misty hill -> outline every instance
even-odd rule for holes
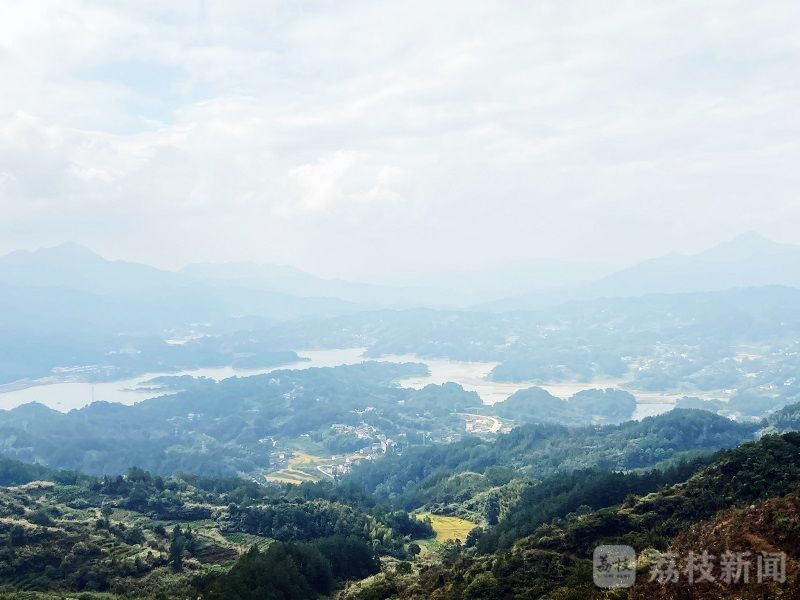
[[[300,317],[341,314],[354,310],[349,303],[334,298],[298,297],[282,292],[243,288],[232,285],[214,285],[196,281],[183,275],[142,264],[116,260],[108,260],[80,245],[69,243],[33,251],[15,251],[0,258],[0,283],[5,290],[0,306],[1,314],[14,316],[8,322],[19,324],[42,319],[48,328],[74,330],[70,323],[93,327],[113,326],[123,331],[127,328],[149,331],[181,326],[191,322],[220,320],[238,316],[256,316],[271,322]]]
[[[42,248],[32,251],[19,250],[0,257],[0,282],[21,287],[62,287],[94,293],[120,295],[131,293],[144,293],[156,289],[180,287],[184,283],[171,273],[147,265],[117,260],[107,260],[84,246],[72,243],[65,243],[54,247]]]
[[[488,304],[482,307],[498,311],[538,308],[569,300],[581,300],[608,297],[630,297],[644,295],[719,291],[733,288],[777,285],[800,288],[800,246],[775,242],[755,232],[749,232],[697,254],[673,254],[644,261],[586,284],[560,290],[520,296]]]
[[[684,294],[655,294],[632,298],[615,298],[566,303],[547,310],[498,313],[422,310],[362,312],[346,316],[278,325],[268,331],[271,339],[285,348],[366,346],[369,356],[414,354],[458,360],[499,362],[490,375],[495,381],[555,382],[631,376],[636,388],[689,392],[692,385],[704,390],[761,386],[783,393],[791,393],[797,353],[793,348],[800,325],[800,289],[784,287],[767,286],[715,292]],[[757,347],[744,362],[739,349]]]
[[[240,262],[224,263],[200,263],[189,265],[177,272],[159,269],[148,265],[120,260],[108,260],[80,244],[64,243],[56,246],[29,251],[19,250],[0,257],[0,283],[23,287],[62,287],[101,295],[122,296],[152,293],[178,295],[184,293],[213,302],[221,296],[230,297],[234,295],[256,297],[279,314],[280,309],[265,299],[284,299],[293,310],[276,318],[343,312],[347,304],[376,308],[427,306],[454,306],[460,302],[466,303],[466,295],[459,296],[449,289],[438,289],[433,286],[390,286],[321,278],[293,267],[263,263]]]
[[[311,296],[335,298],[352,303],[375,308],[391,308],[425,306],[441,307],[457,305],[461,300],[453,291],[434,286],[392,286],[321,278],[293,267],[266,263],[232,262],[228,263],[199,263],[186,266],[179,273],[191,281],[220,286],[233,286],[305,297]]]
[[[460,270],[403,275],[391,274],[392,280],[407,285],[420,285],[432,288],[446,288],[457,293],[457,298],[468,300],[473,304],[492,301],[534,293],[550,293],[554,291],[586,284],[595,280],[601,275],[615,271],[606,263],[567,260],[559,258],[541,258],[530,260],[516,260],[508,263],[479,268],[466,268]]]
[[[270,363],[269,354],[277,349],[265,342],[234,335],[236,331],[257,329],[286,320],[339,315],[354,311],[354,305],[335,298],[299,297],[284,293],[196,282],[180,274],[126,261],[110,261],[75,243],[30,252],[17,251],[0,258],[0,383],[50,375],[52,369],[92,366],[93,371],[128,375],[147,371],[232,364],[245,359],[252,365],[263,366]],[[191,343],[178,346],[167,343],[168,338],[192,339]]]
[[[720,290],[729,288],[774,285],[800,287],[800,246],[774,242],[752,231],[722,243],[696,255],[672,255],[646,261],[603,278],[587,287],[597,295],[638,295],[650,293],[673,293]]]

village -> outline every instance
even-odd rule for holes
[[[331,425],[331,431],[337,435],[352,435],[365,443],[357,451],[325,455],[322,447],[311,442],[307,433],[289,444],[281,444],[273,438],[266,438],[260,442],[272,445],[269,453],[270,463],[270,471],[265,477],[267,481],[285,483],[300,483],[304,481],[316,481],[326,478],[334,481],[350,472],[354,464],[364,460],[373,460],[385,454],[396,451],[398,445],[395,440],[381,433],[374,427],[363,422],[355,426],[336,423]]]

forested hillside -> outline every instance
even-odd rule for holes
[[[213,583],[242,555],[247,556],[231,577],[247,567],[248,561],[268,560],[272,571],[260,573],[262,578],[278,578],[268,585],[294,590],[289,598],[308,598],[308,589],[327,594],[343,579],[361,578],[379,571],[381,557],[411,558],[410,541],[433,536],[430,524],[380,503],[351,487],[317,484],[261,486],[238,479],[204,479],[185,475],[163,478],[134,467],[123,476],[96,478],[24,465],[4,458],[1,464],[4,488],[0,489],[0,591],[33,590],[56,593],[103,592],[134,597],[194,598],[200,589],[211,593],[222,584]],[[316,563],[315,570],[287,571],[279,563],[299,553]],[[257,559],[259,548],[266,549],[266,559]]]
[[[124,597],[301,599],[338,593],[344,598],[606,598],[592,582],[591,552],[599,543],[627,543],[644,557],[673,548],[686,548],[688,531],[717,543],[713,519],[723,519],[729,539],[748,537],[724,511],[741,510],[758,517],[753,527],[774,530],[774,540],[787,555],[789,581],[796,577],[797,494],[800,490],[800,434],[767,435],[750,442],[759,425],[738,424],[708,412],[685,410],[622,425],[574,429],[552,425],[524,426],[489,442],[474,438],[455,443],[419,447],[364,464],[339,483],[270,484],[179,474],[166,478],[135,467],[118,476],[96,477],[3,459],[0,463],[0,531],[4,549],[0,558],[0,591],[34,591],[57,594],[102,592]],[[455,514],[476,524],[459,537],[433,541],[435,524],[413,513]],[[641,598],[651,562],[644,561],[630,597]],[[780,599],[789,588],[764,586]]]
[[[795,598],[800,575],[797,533],[800,529],[800,434],[794,433],[770,437],[719,453],[707,466],[684,464],[667,471],[630,477],[608,472],[558,477],[532,487],[500,523],[468,537],[465,547],[457,546],[438,565],[424,566],[412,576],[389,571],[349,589],[345,598],[466,599],[541,598],[732,598]],[[707,550],[719,558],[728,549],[750,552],[753,558],[752,586],[741,582],[730,585],[721,580],[697,588],[685,578],[662,585],[649,579],[659,551],[677,551],[682,569],[689,552]],[[635,587],[612,592],[595,587],[592,578],[592,551],[598,544],[628,543],[640,554]],[[759,552],[784,552],[786,557],[785,582],[766,579],[760,584],[755,579],[755,559]],[[596,503],[595,510],[585,505],[575,507],[572,501],[580,499],[582,491]],[[669,479],[678,480],[688,475],[687,480],[667,486]]]
[[[206,475],[261,474],[272,466],[273,446],[305,435],[333,454],[357,442],[350,452],[388,437],[403,445],[420,443],[424,432],[428,440],[444,440],[464,433],[464,419],[455,413],[481,405],[479,397],[452,383],[418,390],[397,387],[394,383],[397,378],[424,375],[427,367],[418,363],[371,363],[348,366],[277,372],[251,377],[233,377],[220,382],[189,377],[163,378],[153,383],[162,387],[163,396],[130,406],[100,402],[65,414],[37,404],[24,405],[13,410],[0,412],[0,449],[6,456],[99,475],[118,473],[135,464],[165,476],[180,470]],[[365,433],[360,441],[352,439],[352,431],[363,424]]]
[[[559,471],[598,467],[607,470],[627,470],[648,467],[677,458],[734,446],[752,437],[758,428],[759,424],[740,424],[705,411],[676,409],[666,414],[620,425],[571,429],[555,425],[530,425],[519,427],[493,441],[470,438],[454,444],[411,448],[400,456],[388,456],[380,461],[361,465],[351,474],[352,479],[382,497],[394,499],[407,506],[423,504],[427,501],[426,492],[438,481],[455,473],[469,472],[509,478],[521,476],[540,480]]]

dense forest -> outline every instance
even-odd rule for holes
[[[591,552],[598,543],[626,543],[643,553],[669,550],[692,525],[704,526],[731,510],[768,511],[782,548],[793,561],[799,556],[791,537],[800,525],[796,517],[800,487],[800,433],[767,434],[756,441],[738,443],[755,432],[751,426],[739,425],[704,411],[679,411],[640,422],[573,431],[552,425],[521,427],[491,443],[476,438],[449,445],[439,444],[376,460],[336,483],[260,484],[242,479],[181,474],[163,476],[133,467],[121,475],[100,477],[0,459],[0,543],[0,593],[26,590],[43,594],[104,593],[127,597],[204,598],[308,598],[336,593],[347,599],[556,597],[561,598],[602,597],[592,583]],[[432,521],[409,512],[409,508],[471,518],[476,525],[463,539],[434,542]],[[654,443],[672,451],[644,468],[637,447]],[[392,473],[408,483],[396,489],[373,482]],[[538,458],[544,444],[561,463],[551,465]],[[638,598],[646,577],[629,593]],[[783,588],[763,588],[780,599]],[[798,576],[790,561],[788,578]],[[421,472],[407,470],[418,463]]]
[[[428,468],[427,460],[417,452],[462,453],[460,445],[418,449],[425,441],[450,442],[464,438],[463,448],[490,443],[466,434],[464,413],[499,417],[506,425],[529,424],[498,440],[495,450],[483,457],[486,466],[520,466],[506,461],[523,456],[530,461],[527,474],[538,478],[556,466],[644,467],[668,458],[675,452],[715,449],[736,444],[751,435],[757,424],[737,424],[706,412],[689,417],[685,411],[659,417],[655,426],[665,437],[647,437],[651,419],[639,424],[630,422],[596,433],[597,424],[617,424],[629,419],[637,404],[631,393],[613,389],[586,389],[563,401],[538,388],[525,389],[492,406],[482,406],[480,397],[451,382],[417,389],[397,387],[396,379],[425,375],[427,367],[418,363],[367,362],[357,365],[289,371],[217,381],[187,377],[161,377],[153,381],[165,394],[131,406],[99,402],[65,414],[34,403],[0,413],[0,447],[5,455],[29,462],[36,460],[58,468],[70,469],[97,475],[122,472],[134,463],[163,476],[179,470],[204,475],[227,476],[244,473],[257,478],[274,469],[278,450],[305,438],[326,454],[352,453],[380,442],[391,455],[407,449],[415,459],[402,461],[421,473],[402,474],[403,487]],[[566,426],[585,427],[576,439],[617,438],[621,455],[609,451],[603,456],[578,451]],[[391,477],[401,477],[402,466],[394,476],[379,476],[382,487],[398,491]],[[450,466],[455,459],[450,456],[430,459]],[[370,489],[377,487],[362,477]],[[679,427],[674,421],[687,421]]]
[[[60,592],[91,591],[149,595],[162,592],[172,597],[190,597],[194,587],[211,592],[222,584],[212,582],[225,574],[216,567],[228,567],[244,554],[241,570],[252,560],[257,562],[258,548],[265,548],[269,562],[280,554],[309,556],[320,565],[321,572],[306,573],[310,587],[320,592],[330,591],[337,581],[377,573],[381,556],[400,560],[414,557],[412,542],[433,536],[430,523],[378,502],[354,487],[326,483],[294,485],[259,485],[239,479],[208,479],[185,475],[163,478],[138,468],[129,469],[125,475],[99,478],[1,459],[0,466],[3,487],[0,491],[2,555],[0,559],[0,589],[34,590]]]
[[[348,440],[346,434],[337,434],[330,428],[334,423],[352,427],[363,424],[403,444],[420,443],[424,432],[430,440],[463,434],[463,419],[454,412],[480,406],[480,398],[453,383],[416,390],[396,387],[394,380],[427,373],[425,365],[376,362],[350,366],[274,372],[267,375],[227,379],[221,382],[186,377],[160,379],[158,384],[169,386],[168,394],[130,406],[100,402],[64,414],[35,403],[0,413],[0,447],[6,455],[25,461],[40,460],[53,466],[95,474],[120,473],[134,463],[164,476],[179,470],[205,475],[233,475],[241,472],[259,474],[270,467],[268,438],[294,439],[306,434],[335,451]]]
[[[384,571],[380,576],[348,588],[346,599],[393,598],[475,599],[536,598],[582,599],[587,598],[681,598],[685,597],[722,598],[793,598],[800,581],[800,548],[796,542],[800,524],[800,435],[794,433],[767,437],[708,458],[638,475],[594,471],[558,476],[531,487],[507,517],[495,525],[471,533],[463,546],[459,545],[444,554],[440,563],[422,566],[413,576],[395,571]],[[726,549],[786,553],[785,582],[752,580],[752,585],[718,583],[695,588],[685,579],[662,585],[649,578],[656,552],[683,549],[682,557],[687,557],[693,540],[696,548],[708,548],[721,556]],[[597,588],[592,581],[592,549],[602,543],[628,543],[645,559],[638,564],[635,587],[611,591]],[[595,506],[580,503],[587,499]]]
[[[360,465],[351,475],[352,479],[382,497],[390,498],[406,506],[423,505],[428,499],[427,492],[443,478],[462,472],[490,473],[506,472],[508,478],[518,474],[539,480],[560,471],[597,467],[608,470],[628,470],[648,467],[673,459],[733,446],[752,438],[760,425],[737,423],[705,411],[677,409],[663,415],[611,426],[578,428],[569,428],[550,424],[521,426],[491,442],[471,437],[454,444],[411,448],[400,456],[388,456],[380,461]],[[487,488],[493,486],[487,481]]]

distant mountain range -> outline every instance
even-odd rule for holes
[[[426,286],[430,288],[444,288],[456,293],[454,297],[451,293],[451,306],[454,298],[462,299],[462,304],[469,305],[541,291],[577,286],[593,281],[599,276],[614,271],[613,267],[605,263],[542,258],[530,260],[517,260],[502,264],[487,267],[438,272],[403,275],[394,275],[392,280],[404,285]]]
[[[46,376],[53,368],[108,364],[119,372],[138,372],[158,366],[228,364],[273,352],[308,347],[340,347],[344,343],[358,346],[381,330],[392,343],[381,348],[389,353],[418,352],[455,357],[495,356],[475,345],[478,338],[499,345],[484,312],[505,312],[549,308],[588,300],[599,311],[609,298],[609,304],[663,301],[666,312],[719,310],[720,303],[739,294],[721,292],[738,287],[762,307],[764,303],[759,291],[781,303],[800,291],[800,246],[776,243],[756,234],[747,234],[695,255],[676,255],[650,260],[586,282],[582,266],[557,262],[522,263],[495,272],[440,276],[441,288],[418,286],[393,286],[323,279],[293,268],[249,263],[191,265],[177,272],[125,261],[109,261],[81,245],[69,244],[32,251],[15,251],[0,259],[0,381]],[[563,266],[572,285],[515,295],[479,305],[469,301],[492,291],[527,290],[556,281],[558,264]],[[532,359],[526,357],[510,371],[519,379]],[[704,296],[696,306],[691,294]],[[654,294],[674,294],[659,300]],[[422,338],[427,346],[411,342]],[[426,310],[391,310],[424,307]],[[527,315],[506,315],[524,320]],[[284,323],[290,332],[281,334]]]
[[[602,265],[557,260],[514,263],[497,269],[438,275],[420,279],[421,285],[386,285],[330,279],[324,279],[292,267],[252,263],[192,264],[176,272],[131,262],[107,260],[83,246],[70,243],[34,251],[15,251],[0,258],[0,286],[6,286],[0,306],[5,315],[16,306],[23,314],[53,298],[55,316],[70,308],[56,298],[67,292],[91,295],[79,303],[92,314],[107,301],[91,300],[91,296],[117,299],[110,311],[133,315],[141,313],[143,303],[148,307],[142,318],[154,318],[160,305],[166,313],[181,313],[196,320],[235,316],[256,316],[276,321],[308,316],[331,316],[365,309],[425,307],[438,308],[470,308],[496,311],[536,309],[568,301],[653,294],[716,291],[732,288],[771,285],[800,287],[800,246],[774,242],[756,233],[747,233],[695,255],[676,254],[648,260],[603,276]],[[43,299],[41,288],[51,289]]]
[[[641,262],[584,284],[536,292],[482,304],[478,308],[496,311],[519,310],[540,308],[566,301],[662,294],[719,291],[734,288],[773,285],[800,287],[800,246],[775,242],[757,233],[749,232],[738,236],[698,254],[674,254]]]
[[[407,286],[385,285],[321,278],[296,268],[271,264],[244,262],[226,263],[201,263],[188,265],[178,272],[190,281],[219,286],[231,286],[264,291],[283,293],[301,297],[326,297],[335,298],[368,308],[449,307],[464,301],[464,296],[454,297],[453,291],[442,287],[426,286]]]
[[[646,261],[604,277],[586,287],[595,294],[607,296],[616,295],[630,296],[651,293],[677,293],[721,290],[730,288],[770,285],[800,286],[800,246],[774,242],[756,233],[750,232],[694,255],[671,255]]]
[[[253,316],[267,323],[310,316],[333,316],[355,311],[359,307],[346,301],[333,297],[297,296],[285,293],[199,281],[185,275],[131,262],[107,260],[84,247],[74,244],[64,244],[34,251],[16,251],[0,258],[0,314],[7,317],[3,330],[60,332],[101,331],[151,333],[192,323],[216,322]]]
[[[74,243],[65,243],[57,246],[29,251],[19,250],[0,257],[0,282],[18,287],[63,287],[93,293],[122,295],[134,292],[145,293],[151,290],[167,287],[175,287],[178,283],[172,273],[142,264],[123,261],[109,261],[85,247]]]

